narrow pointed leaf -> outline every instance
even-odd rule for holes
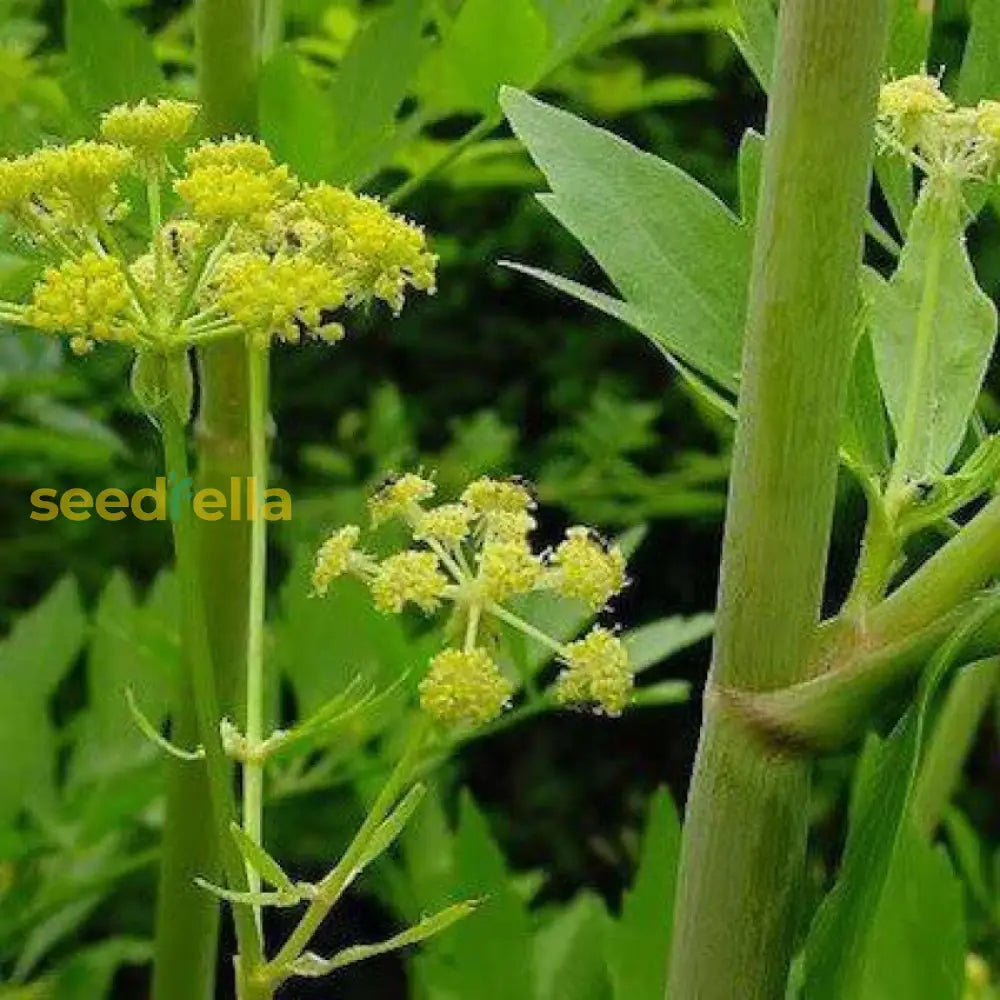
[[[233,837],[245,861],[268,883],[285,893],[298,894],[295,886],[276,860],[260,845],[255,842],[238,824],[232,823],[230,829]]]
[[[412,787],[388,817],[378,826],[368,843],[358,865],[363,868],[386,851],[400,834],[420,804],[426,792],[426,786],[419,783]]]

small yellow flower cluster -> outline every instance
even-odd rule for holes
[[[467,650],[445,648],[431,660],[429,670],[419,686],[422,706],[429,715],[448,727],[475,727],[484,725],[500,715],[513,696],[513,685],[502,673],[486,651],[478,646]]]
[[[214,302],[260,346],[266,346],[273,335],[287,342],[298,343],[304,328],[332,343],[343,338],[343,328],[338,324],[322,324],[323,310],[334,310],[344,303],[344,287],[329,267],[303,256],[285,257],[270,260],[258,254],[231,254],[220,265],[212,290]]]
[[[345,273],[352,300],[363,301],[374,298],[384,301],[398,314],[403,305],[406,286],[429,293],[435,290],[436,256],[427,251],[424,234],[420,228],[393,214],[375,199],[350,193],[327,184],[320,184],[303,192],[302,201],[310,215],[336,236],[331,242],[331,251],[338,267]]]
[[[174,100],[163,100],[152,103],[143,100],[135,105],[119,105],[106,112],[101,118],[101,135],[107,141],[131,150],[141,171],[156,177],[166,171],[166,152],[169,147],[182,141],[189,132],[198,113],[198,106],[192,103]]]
[[[629,664],[627,651],[621,640],[606,628],[596,626],[584,639],[568,644],[563,655],[565,666],[555,682],[556,700],[563,704],[589,704],[609,715],[620,715],[628,703],[633,684],[633,677]]]
[[[938,78],[922,73],[887,82],[881,89],[878,109],[882,144],[889,149],[911,158],[929,176],[942,177],[958,182],[969,180],[995,181],[1000,163],[1000,101],[982,101],[975,107],[958,107],[942,90]]]
[[[626,583],[624,556],[618,548],[608,544],[598,535],[586,527],[576,526],[568,529],[565,540],[556,548],[551,558],[555,579],[552,586],[567,596],[582,600],[594,610],[598,610],[623,589]]]
[[[131,341],[136,335],[129,290],[122,268],[116,260],[87,251],[77,259],[70,259],[59,266],[46,269],[41,280],[34,288],[32,300],[26,311],[29,324],[42,331],[68,331],[77,338],[73,348],[82,353],[95,341]]]
[[[173,99],[114,107],[101,118],[102,142],[86,141],[40,149],[28,156],[0,160],[0,209],[61,264],[52,279],[63,293],[71,286],[57,277],[62,268],[74,281],[85,253],[109,260],[103,269],[128,285],[127,321],[118,322],[120,294],[112,298],[104,313],[116,317],[114,324],[102,323],[90,301],[74,309],[29,310],[13,303],[1,303],[6,319],[29,324],[31,316],[46,318],[44,330],[79,336],[79,315],[88,315],[87,340],[122,339],[138,350],[167,350],[240,336],[263,349],[275,338],[296,343],[305,333],[331,343],[343,339],[344,328],[332,318],[335,311],[381,298],[398,313],[407,287],[433,292],[436,257],[428,251],[423,232],[375,200],[324,184],[304,186],[259,142],[241,136],[203,143],[186,150],[183,170],[172,186],[186,207],[182,214],[165,220],[162,181],[171,169],[167,156],[170,146],[183,142],[198,113],[197,105]],[[118,182],[127,172],[145,181],[152,239],[132,258],[121,247],[134,241],[117,238],[115,228],[131,208],[119,197]],[[75,326],[58,326],[55,316],[73,317]],[[52,289],[42,289],[43,297],[51,301]],[[93,269],[96,263],[88,257],[84,269]]]
[[[256,226],[264,226],[269,214],[288,202],[296,194],[297,184],[285,165],[277,166],[267,147],[248,139],[237,138],[216,143],[206,142],[188,152],[185,161],[188,173],[174,184],[175,190],[188,205],[193,217],[200,222],[227,224],[236,222]]]
[[[596,612],[625,586],[625,561],[621,551],[587,528],[570,528],[564,541],[548,556],[535,552],[529,537],[536,524],[530,513],[536,506],[532,489],[522,480],[477,479],[464,490],[458,501],[429,506],[436,492],[433,482],[411,472],[385,480],[368,501],[373,528],[395,519],[405,523],[419,547],[406,549],[379,560],[357,548],[361,530],[354,525],[334,532],[318,551],[313,577],[314,591],[323,594],[334,577],[353,574],[369,586],[377,609],[396,614],[412,604],[429,615],[447,601],[456,606],[456,620],[466,625],[462,649],[447,649],[436,659],[420,687],[423,708],[445,725],[480,724],[496,716],[510,697],[514,688],[477,642],[481,625],[490,618],[516,629],[552,650],[564,665],[554,692],[561,704],[580,703],[614,715],[622,711],[633,683],[625,649],[612,633],[599,628],[582,642],[565,645],[518,616],[505,602],[541,588],[583,602]]]

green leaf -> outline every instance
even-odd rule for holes
[[[122,938],[108,940],[78,952],[62,966],[57,974],[52,995],[60,1000],[103,1000],[110,995],[113,978],[118,968],[124,965],[142,965],[149,961],[152,952],[149,944],[143,941]]]
[[[336,156],[325,176],[336,183],[356,182],[375,169],[380,152],[395,132],[395,118],[424,52],[421,40],[422,4],[417,0],[396,0],[392,6],[376,16],[356,35],[339,68],[329,95],[332,104],[337,142]]]
[[[605,941],[610,921],[602,900],[591,892],[582,892],[554,915],[536,934],[534,945],[536,980],[535,1000],[606,1000],[610,995],[610,986],[604,958]]]
[[[532,86],[542,71],[549,51],[548,26],[532,0],[466,0],[438,50],[428,62],[421,87],[430,106],[436,109],[465,109],[490,114],[495,111],[499,89],[503,85]]]
[[[81,649],[86,622],[75,583],[68,577],[60,581],[35,608],[20,617],[9,636],[0,645],[0,826],[10,823],[24,807],[44,803],[51,797],[55,778],[56,741],[49,712],[49,701]]]
[[[732,32],[733,39],[757,79],[766,92],[769,88],[774,65],[777,43],[777,14],[770,0],[735,0],[735,6],[740,22],[740,28]]]
[[[151,97],[164,92],[165,82],[151,43],[140,26],[102,0],[67,0],[65,25],[67,54],[71,85],[68,89],[83,111],[93,116],[115,104]]]
[[[237,823],[233,822],[230,826],[230,832],[242,856],[249,866],[260,875],[265,882],[286,893],[297,893],[296,888],[279,863],[268,853],[264,847],[254,841]]]
[[[805,1000],[880,1000],[887,996],[905,996],[921,1000],[948,1000],[959,995],[952,990],[956,925],[961,926],[960,905],[956,916],[954,897],[938,863],[925,857],[929,848],[918,842],[910,810],[929,709],[943,680],[971,634],[996,608],[998,598],[994,596],[939,649],[922,677],[917,697],[885,741],[872,736],[868,751],[862,759],[851,809],[847,842],[837,882],[818,908],[805,947]],[[919,881],[952,925],[942,931],[938,912],[922,907],[907,887]],[[901,976],[900,967],[906,960],[913,965],[912,988],[917,992],[882,990]],[[881,955],[880,948],[896,948],[905,937],[905,952]],[[957,961],[960,974],[965,942],[959,942]]]
[[[665,789],[658,792],[651,803],[638,869],[632,888],[625,894],[621,915],[608,935],[607,955],[616,1000],[664,1000],[673,924],[674,891],[680,847],[681,829],[679,820],[669,792]]]
[[[263,67],[260,83],[259,109],[261,134],[278,159],[289,164],[296,174],[304,180],[312,182],[329,179],[338,156],[339,137],[335,127],[335,112],[328,95],[319,84],[304,72],[299,58],[291,46],[284,46]]]
[[[425,796],[426,786],[420,783],[412,787],[384,821],[375,830],[365,848],[358,865],[361,869],[386,852],[404,829]]]
[[[294,974],[301,977],[316,978],[325,976],[338,969],[351,964],[417,944],[445,931],[474,913],[479,904],[473,900],[453,905],[431,916],[425,918],[415,925],[385,941],[373,944],[353,946],[343,950],[327,961],[312,953],[307,952],[294,963],[292,969]]]
[[[992,0],[974,0],[971,9],[971,21],[960,72],[957,90],[957,101],[961,106],[975,105],[979,100],[1000,98],[1000,60],[998,56],[997,40],[1000,36],[1000,6]]]
[[[553,60],[561,60],[585,46],[601,32],[616,23],[631,6],[631,0],[538,0],[538,5],[548,24],[553,42]]]
[[[747,129],[744,133],[739,150],[738,167],[740,207],[743,221],[748,226],[755,225],[765,140],[761,134],[752,129]]]
[[[639,672],[661,663],[678,652],[710,636],[714,628],[714,617],[710,612],[691,616],[670,616],[629,631],[622,637],[629,652],[630,661],[634,670]]]
[[[906,437],[907,410],[911,393],[917,392],[912,444],[901,471],[918,480],[945,471],[958,451],[977,399],[997,334],[997,313],[992,301],[979,288],[967,253],[958,206],[924,194],[919,201],[897,269],[888,284],[870,270],[864,274],[877,372],[897,438]]]
[[[888,431],[881,390],[879,385],[871,339],[867,332],[861,335],[855,349],[841,429],[841,450],[847,464],[875,479],[890,466]]]
[[[531,922],[526,905],[513,886],[503,856],[491,835],[486,822],[467,792],[461,799],[459,824],[454,843],[454,878],[450,892],[484,901],[475,919],[461,922],[448,936],[432,942],[421,957],[418,968],[433,995],[480,1000],[507,1000],[533,997],[533,969]]]
[[[679,169],[566,112],[547,105],[520,91],[505,90],[501,102],[512,126],[547,179],[553,193],[540,197],[543,204],[592,254],[623,295],[638,327],[667,351],[727,388],[735,389],[739,367],[750,248],[749,232],[721,201]]]

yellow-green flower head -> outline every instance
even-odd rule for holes
[[[554,550],[550,561],[553,568],[551,586],[562,595],[584,601],[594,610],[599,610],[626,585],[626,565],[624,556],[618,547],[610,544],[586,527],[576,526],[567,530],[565,540]]]
[[[188,205],[193,216],[200,221],[225,223],[242,222],[261,225],[269,213],[294,194],[294,182],[286,167],[281,167],[267,173],[261,173],[242,167],[205,166],[193,170],[174,183],[175,190]]]
[[[117,146],[88,140],[82,140],[66,146],[50,146],[35,151],[27,159],[32,175],[32,193],[41,198],[47,208],[65,216],[72,224],[87,223],[106,216],[111,210],[117,195],[117,182],[132,163],[131,153]]]
[[[461,500],[484,515],[499,514],[522,514],[534,509],[537,505],[532,489],[526,481],[518,477],[501,480],[482,477],[473,482],[464,490]]]
[[[197,104],[175,100],[162,100],[151,103],[143,100],[136,104],[115,106],[103,115],[101,121],[101,136],[108,141],[131,149],[141,167],[146,170],[159,172],[165,164],[164,157],[167,147],[181,141],[188,133],[199,111]]]
[[[477,648],[466,651],[448,648],[442,651],[432,659],[428,673],[418,686],[422,709],[435,720],[449,727],[471,727],[484,725],[500,715],[509,702],[513,691],[512,685],[503,675],[485,650]]]
[[[414,538],[421,540],[432,539],[452,545],[457,545],[467,538],[470,533],[472,521],[477,517],[475,511],[463,503],[447,503],[420,513],[415,522],[414,529]]]
[[[942,92],[939,79],[924,73],[904,77],[885,84],[880,91],[878,109],[879,116],[896,131],[902,141],[908,144],[915,142],[919,137],[921,126],[929,120],[953,110],[953,102]]]
[[[539,559],[525,542],[486,540],[480,553],[478,582],[484,596],[495,601],[503,601],[512,596],[529,592],[536,586],[544,570]]]
[[[439,606],[449,581],[441,571],[437,556],[433,552],[408,550],[388,557],[378,564],[370,583],[371,591],[375,605],[381,611],[389,613],[399,613],[409,601],[427,613],[433,613]]]
[[[516,511],[491,511],[482,515],[483,533],[487,541],[525,542],[530,534],[537,526],[535,519],[525,510]]]
[[[216,141],[208,140],[189,150],[185,157],[185,164],[189,172],[206,168],[237,169],[266,174],[277,167],[273,156],[266,145],[246,137],[236,136]]]
[[[321,333],[325,339],[339,339],[322,326],[323,311],[339,308],[344,298],[343,287],[328,267],[304,257],[268,259],[264,254],[231,254],[220,266],[213,287],[216,305],[222,309],[257,343],[266,345],[273,335],[293,343],[299,340],[303,331]]]
[[[394,518],[408,518],[415,506],[433,497],[435,490],[434,484],[427,479],[411,473],[388,477],[368,500],[368,504],[372,526],[376,527]]]
[[[313,569],[312,578],[313,592],[324,597],[332,581],[347,573],[358,571],[371,561],[357,549],[360,536],[360,528],[354,525],[350,525],[333,532],[323,543],[318,550]]]
[[[620,715],[628,703],[633,687],[633,675],[625,646],[619,638],[605,628],[597,625],[584,639],[568,644],[564,656],[565,666],[556,681],[554,688],[555,697],[559,703],[591,706],[610,716]]]
[[[434,292],[437,257],[427,250],[426,239],[422,229],[390,211],[377,200],[325,184],[319,184],[302,192],[302,200],[307,209],[329,231],[331,251],[348,278],[352,298],[359,301],[375,298],[383,300],[397,313],[403,308],[406,287],[429,292]]]
[[[79,335],[89,340],[135,342],[138,335],[132,316],[129,289],[120,264],[114,259],[87,252],[77,259],[69,259],[57,267],[49,267],[34,288],[32,301],[27,308],[27,320],[33,326],[42,331]]]
[[[0,159],[0,213],[8,213],[19,209],[29,201],[36,185],[36,176],[33,163],[30,157]]]

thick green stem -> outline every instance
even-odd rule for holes
[[[195,875],[214,877],[218,866],[217,838],[214,834],[208,782],[204,766],[171,762],[166,815],[163,871],[159,895],[154,970],[154,1000],[208,1000],[214,996],[219,914],[217,902],[191,885]],[[203,619],[211,623],[206,664],[213,663],[218,674],[212,681],[228,714],[236,714],[245,653],[249,570],[247,522],[224,521],[214,524],[203,522],[199,547],[192,544],[187,573],[199,576],[198,591],[204,598]],[[201,93],[208,134],[253,131],[256,109],[257,43],[257,0],[198,0],[197,31]],[[221,487],[228,495],[231,476],[244,477],[249,467],[246,356],[241,342],[231,342],[207,348],[202,355],[199,485]],[[175,734],[180,742],[199,743],[195,693],[186,679],[174,716]],[[215,762],[227,789],[231,770],[225,759]],[[189,565],[199,557],[192,553],[200,547],[200,565]],[[185,658],[194,655],[185,641]],[[188,587],[181,573],[182,591]]]
[[[203,598],[199,586],[197,540],[194,529],[194,514],[190,505],[182,505],[179,515],[172,521],[175,548],[182,637],[197,720],[197,740],[204,749],[204,771],[208,778],[207,812],[213,822],[223,870],[229,885],[238,890],[246,886],[243,862],[229,831],[236,815],[231,784],[232,769],[223,747],[219,730],[220,710],[208,640]],[[176,415],[164,412],[161,423],[168,478],[180,483],[189,476],[185,425]],[[253,968],[263,960],[261,943],[251,914],[242,907],[235,907],[234,918],[240,953]],[[193,812],[196,804],[188,802],[188,809]],[[187,766],[202,766],[189,762]]]
[[[807,833],[808,767],[797,759],[774,759],[710,693],[717,686],[746,691],[774,689],[802,679],[819,614],[837,475],[837,430],[851,358],[863,226],[870,175],[873,123],[885,32],[885,0],[846,5],[838,0],[799,0],[781,5],[778,52],[767,131],[731,485],[722,564],[717,633],[703,728],[687,810],[670,973],[670,996],[683,1000],[775,1000],[785,994]]]
[[[994,658],[971,664],[963,669],[954,679],[936,722],[931,740],[922,763],[913,805],[913,814],[920,829],[928,836],[933,835],[960,781],[965,762],[983,718],[995,692],[1000,671],[1000,659]]]

